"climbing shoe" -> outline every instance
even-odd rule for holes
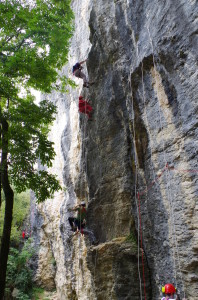
[[[96,240],[92,242],[92,245],[95,246],[99,244],[99,242],[100,241]]]
[[[83,87],[89,88],[89,85],[85,83],[84,82]]]

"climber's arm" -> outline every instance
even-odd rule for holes
[[[76,206],[72,208],[68,208],[68,211],[77,211],[79,207],[79,205]]]
[[[81,65],[87,61],[87,59],[78,63],[80,64]]]

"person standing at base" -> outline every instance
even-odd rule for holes
[[[161,299],[162,300],[180,300],[180,296],[177,294],[176,293],[176,288],[175,288],[173,284],[167,283],[168,284],[164,284],[166,285],[162,287],[162,291],[165,295],[166,296]],[[175,293],[176,295],[176,298],[174,298],[174,297]],[[185,300],[184,298],[183,300]]]
[[[23,229],[22,234],[22,238],[25,239],[25,231]]]

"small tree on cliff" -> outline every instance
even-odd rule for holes
[[[69,42],[72,32],[72,23],[73,15],[70,6],[70,0],[1,0],[0,3],[0,145],[1,159],[0,166],[1,180],[0,184],[5,196],[5,207],[4,226],[0,251],[0,300],[3,299],[5,285],[6,271],[10,239],[14,195],[11,184],[15,186],[17,192],[23,191],[27,188],[32,189],[35,193],[38,201],[43,201],[51,196],[54,192],[60,188],[59,184],[55,177],[44,170],[38,170],[35,168],[38,157],[41,164],[50,167],[55,154],[53,148],[53,143],[48,140],[47,136],[49,126],[53,120],[56,109],[52,103],[44,100],[39,105],[35,104],[30,88],[34,88],[48,94],[53,89],[53,85],[58,79],[62,81],[63,85],[67,84],[67,78],[59,78],[58,71],[66,61],[69,46]]]

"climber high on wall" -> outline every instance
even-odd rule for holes
[[[86,114],[87,114],[89,122],[90,121],[92,120],[91,116],[92,118],[93,109],[91,105],[89,104],[87,100],[83,99],[83,96],[79,96],[79,112]]]
[[[77,77],[78,78],[84,79],[83,80],[83,87],[85,87],[89,88],[89,85],[91,85],[95,82],[88,82],[86,75],[81,71],[83,69],[82,64],[86,62],[88,60],[83,60],[85,61],[78,62],[73,66],[72,71],[73,75]]]

